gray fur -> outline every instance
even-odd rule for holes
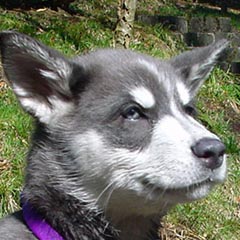
[[[4,70],[7,78],[24,109],[36,119],[36,127],[27,159],[26,177],[23,196],[65,239],[122,239],[127,240],[156,239],[159,218],[166,213],[169,208],[180,202],[191,201],[205,196],[214,184],[224,181],[226,168],[225,159],[220,167],[213,171],[205,167],[199,159],[189,156],[190,162],[175,165],[183,158],[180,148],[169,148],[168,156],[161,155],[168,146],[164,139],[175,139],[171,136],[167,136],[164,128],[161,137],[161,122],[165,123],[167,117],[179,126],[189,139],[183,144],[183,148],[204,137],[218,138],[186,114],[186,107],[190,105],[200,86],[209,74],[223,50],[228,46],[224,40],[213,45],[183,54],[169,61],[164,61],[127,50],[101,50],[71,59],[67,59],[59,53],[20,33],[8,31],[0,33],[0,45]],[[0,220],[0,235],[5,239],[35,239],[23,224],[21,212]],[[131,90],[139,87],[146,88],[153,96],[155,103],[152,107],[145,109],[134,101]],[[194,176],[185,176],[182,172],[197,172]],[[136,113],[137,119],[132,119],[131,110]],[[161,152],[161,142],[167,146]],[[186,90],[185,95],[178,91],[182,88]],[[186,170],[180,166],[185,165]],[[187,154],[191,149],[186,149]]]
[[[0,221],[1,226],[0,229],[0,233],[1,239],[5,240],[6,239],[17,239],[34,240],[36,239],[31,233],[24,222],[23,217],[22,219],[22,214],[19,210],[19,212],[16,212],[4,218]],[[13,229],[13,225],[14,227],[14,232]]]

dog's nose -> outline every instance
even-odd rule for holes
[[[225,152],[225,145],[220,141],[216,139],[208,138],[202,138],[193,146],[191,147],[192,151],[194,154],[195,155],[202,160],[204,165],[208,168],[212,169],[212,170],[217,168],[221,166],[223,161],[223,157]]]

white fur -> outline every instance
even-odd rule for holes
[[[56,72],[60,77],[62,79],[68,79],[72,72],[72,68],[69,65],[67,61],[59,58],[55,59],[50,58],[50,60],[52,64],[53,65],[51,69],[54,71],[52,72],[56,71]],[[65,82],[68,87],[68,83],[66,80]],[[50,63],[49,64],[50,66]]]
[[[188,89],[182,82],[178,81],[177,81],[176,85],[179,96],[181,100],[184,105],[190,102],[191,98],[190,99],[190,94]]]
[[[175,104],[173,100],[170,105],[170,108],[172,113],[175,118],[181,121],[186,130],[189,130],[189,127],[193,128],[192,135],[194,135],[195,139],[206,137],[215,138],[215,139],[219,139],[216,135],[211,132],[207,130],[205,126],[201,124],[192,117],[186,114],[183,115],[182,112],[180,112],[176,104]]]
[[[27,97],[29,94],[25,89],[21,87],[16,84],[12,84],[14,85],[12,87],[17,96],[22,97]]]
[[[154,107],[155,103],[155,99],[153,94],[146,88],[142,86],[138,87],[136,87],[136,88],[130,91],[130,93],[133,97],[136,102],[144,108],[147,109]]]
[[[23,107],[29,112],[39,119],[39,121],[43,123],[50,124],[54,122],[54,121],[68,112],[72,109],[72,103],[69,103],[54,97],[48,99],[51,105],[49,105],[45,102],[41,102],[36,100],[37,99],[21,97],[19,99]]]
[[[59,79],[58,75],[54,72],[53,71],[49,71],[40,69],[40,74],[45,77],[48,78],[53,79],[51,80],[55,80]]]

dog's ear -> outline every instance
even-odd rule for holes
[[[229,44],[228,40],[222,39],[208,46],[195,49],[194,50],[185,52],[174,58],[169,61],[173,65],[177,72],[182,78],[186,87],[190,94],[191,99],[193,99],[206,78],[208,77],[216,63],[217,63],[220,57],[224,54],[224,49],[225,51]]]
[[[72,66],[68,60],[58,52],[23,34],[11,31],[0,32],[0,47],[4,72],[14,91],[24,109],[37,118],[41,122],[48,123],[53,119],[64,113],[65,110],[68,109],[71,104],[71,92],[69,88],[69,81],[72,71]]]

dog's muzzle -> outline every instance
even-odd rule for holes
[[[191,147],[191,149],[195,156],[197,156],[202,162],[204,166],[213,170],[220,167],[222,165],[224,157],[225,151],[225,145],[220,141],[216,139],[210,138],[203,138],[198,141]]]

